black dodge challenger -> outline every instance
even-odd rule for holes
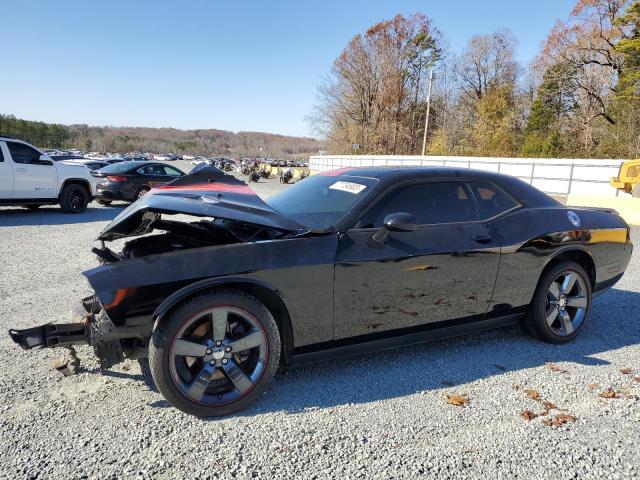
[[[358,168],[337,170],[315,175],[263,201],[242,182],[220,172],[205,168],[151,191],[122,212],[99,236],[102,245],[93,249],[103,264],[84,273],[95,294],[83,299],[74,323],[45,325],[25,330],[10,330],[11,337],[24,348],[63,346],[78,343],[91,344],[104,369],[130,357],[147,361],[158,389],[173,406],[197,416],[226,415],[248,406],[267,388],[278,366],[405,345],[495,327],[519,321],[528,333],[545,342],[562,343],[573,340],[586,326],[592,299],[620,280],[633,254],[628,224],[612,210],[567,208],[518,178],[493,173],[455,168]],[[105,246],[105,242],[129,238],[118,253]]]

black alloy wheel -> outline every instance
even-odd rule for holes
[[[89,200],[89,194],[83,186],[76,184],[72,184],[64,187],[60,196],[60,205],[63,211],[67,213],[82,213],[87,207]]]
[[[276,322],[265,306],[252,296],[239,291],[222,290],[192,298],[176,310],[154,331],[149,350],[149,361],[153,378],[158,389],[171,404],[184,412],[198,416],[217,416],[230,414],[244,408],[254,401],[269,385],[279,364],[280,352],[280,339]]]
[[[141,198],[146,195],[149,191],[150,190],[148,187],[144,186],[137,191],[136,196],[137,199]]]

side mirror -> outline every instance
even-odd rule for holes
[[[386,242],[391,231],[398,232],[406,232],[415,231],[417,227],[415,216],[411,214],[403,212],[399,212],[397,213],[389,214],[384,219],[382,228],[373,236],[373,240],[380,243],[386,243]]]
[[[40,165],[53,165],[52,159],[51,161],[46,154],[41,154],[39,158],[37,163]]]

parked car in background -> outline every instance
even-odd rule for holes
[[[66,164],[78,165],[82,165],[87,167],[92,171],[98,170],[110,164],[105,161],[100,160],[80,158],[81,159],[77,159],[65,160]]]
[[[96,181],[86,166],[60,161],[54,162],[51,157],[41,152],[33,146],[23,141],[6,137],[0,137],[0,205],[20,205],[31,209],[35,209],[43,205],[59,204],[64,212],[75,213],[83,212],[96,193]]]
[[[186,174],[174,166],[146,161],[126,161],[106,166],[93,174],[102,180],[97,187],[97,202],[103,205],[108,205],[115,200],[134,201],[143,196],[154,187],[166,184]]]
[[[154,160],[157,161],[173,161],[177,159],[176,155],[170,154],[156,154],[158,155],[154,155]]]

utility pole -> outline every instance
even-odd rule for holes
[[[423,156],[425,155],[427,135],[429,122],[430,106],[432,86],[433,74],[433,69],[431,69],[429,75],[429,81],[427,99],[427,107],[425,121],[425,125],[423,138],[422,155]]]

